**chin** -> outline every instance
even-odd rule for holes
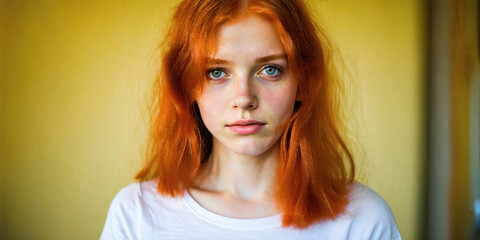
[[[274,149],[277,142],[278,144],[278,139],[270,137],[257,137],[259,136],[254,137],[250,136],[250,137],[245,136],[245,137],[229,139],[227,138],[214,139],[214,145],[218,144],[219,147],[229,152],[234,153],[239,155],[250,156],[256,156],[264,154]]]
[[[234,145],[236,146],[231,146],[230,149],[231,151],[236,153],[236,154],[248,156],[257,156],[263,154],[271,149],[273,144],[265,144],[265,142],[261,142],[261,143],[254,141],[256,142],[242,143],[238,143]]]
[[[250,149],[246,148],[244,149],[232,149],[232,151],[236,153],[236,154],[248,156],[257,156],[262,154],[266,152],[266,149]]]

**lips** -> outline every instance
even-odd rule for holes
[[[238,134],[243,135],[253,134],[261,130],[265,125],[265,123],[259,121],[253,120],[241,120],[237,121],[227,125],[227,129],[228,128],[232,131]]]

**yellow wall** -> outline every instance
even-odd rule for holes
[[[5,205],[5,200],[4,181],[6,180],[5,175],[6,175],[5,166],[6,160],[5,162],[4,151],[5,147],[3,134],[3,130],[5,125],[4,116],[4,109],[5,103],[3,91],[4,69],[4,56],[3,52],[5,43],[7,26],[6,23],[7,12],[6,1],[0,0],[0,219],[4,219],[4,215],[5,211],[4,207]],[[4,227],[3,220],[0,220],[0,232],[4,232]]]
[[[426,63],[426,24],[425,11],[422,1],[409,0],[405,1],[372,0],[364,1],[334,0],[313,3],[321,16],[319,23],[323,23],[339,46],[358,86],[361,90],[359,98],[362,99],[365,129],[360,130],[366,154],[360,174],[366,175],[366,183],[382,195],[391,206],[401,232],[404,239],[421,239],[424,229],[423,220],[425,211],[423,204],[425,191],[426,141]]]
[[[97,239],[100,234],[111,199],[119,189],[129,183],[142,160],[145,133],[144,102],[148,84],[153,77],[154,51],[175,1],[80,1],[0,1],[0,43],[2,54],[0,60],[0,102],[1,166],[1,234],[8,239]],[[331,0],[310,2],[323,17],[318,21],[325,25],[342,50],[361,91],[365,128],[361,130],[367,158],[361,163],[365,166],[361,169],[366,181],[387,200],[392,208],[404,239],[418,239],[421,229],[423,192],[424,141],[424,78],[425,71],[423,45],[425,28],[422,5],[415,0],[403,1],[373,0],[365,1]]]

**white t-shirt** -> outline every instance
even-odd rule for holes
[[[193,199],[188,192],[181,196],[174,198],[162,195],[157,192],[155,181],[149,181],[140,183],[134,183],[120,190],[111,203],[104,228],[100,240],[109,240],[136,239],[140,240],[159,239],[237,239],[241,240],[250,239],[270,239],[274,240],[291,239],[346,239],[357,240],[370,239],[397,240],[401,239],[394,217],[387,203],[375,192],[366,186],[359,183],[354,183],[354,188],[350,195],[350,202],[347,207],[347,213],[339,216],[334,220],[325,221],[314,224],[305,229],[299,230],[291,227],[285,228],[281,226],[281,214],[263,218],[253,219],[241,219],[222,216],[214,213],[204,208]]]

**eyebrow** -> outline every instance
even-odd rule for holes
[[[271,55],[259,58],[258,57],[255,61],[255,63],[261,63],[270,61],[278,59],[282,59],[286,60],[287,58],[286,54],[274,54],[276,55]]]
[[[270,55],[258,58],[255,61],[255,63],[261,63],[270,61],[278,59],[285,59],[286,61],[287,57],[286,54],[273,54],[275,55]],[[231,63],[231,61],[207,57],[206,58],[207,63],[211,64],[215,64],[226,65]]]

